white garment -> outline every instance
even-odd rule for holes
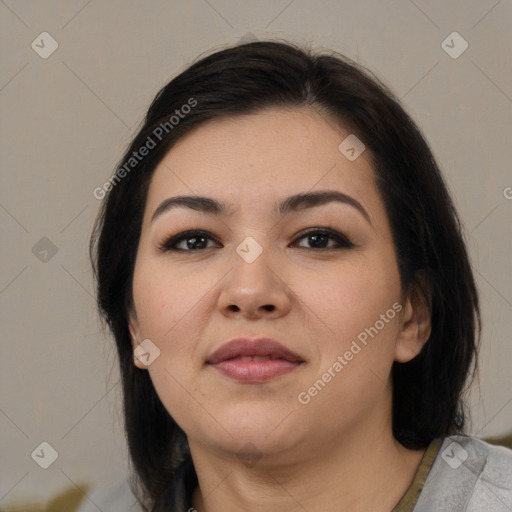
[[[428,475],[413,512],[512,512],[512,450],[502,447],[492,445],[472,436],[453,435],[445,438]]]

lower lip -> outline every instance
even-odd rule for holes
[[[290,372],[299,367],[301,363],[278,359],[263,361],[244,361],[233,359],[220,362],[212,365],[216,370],[229,377],[236,380],[250,382],[263,382]]]

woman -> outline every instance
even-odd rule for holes
[[[510,500],[512,453],[464,434],[465,419],[462,397],[468,376],[473,374],[480,324],[478,297],[457,215],[433,157],[421,133],[388,90],[373,76],[341,56],[314,53],[280,42],[254,42],[220,51],[195,62],[160,91],[114,176],[98,193],[106,196],[90,245],[97,278],[99,308],[116,338],[122,376],[126,431],[141,502],[147,510],[184,511],[367,511],[473,510],[500,510]]]

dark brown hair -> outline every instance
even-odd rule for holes
[[[100,311],[111,330],[117,345],[124,396],[124,413],[128,444],[136,480],[141,486],[140,500],[152,508],[157,503],[188,450],[186,437],[159,400],[148,372],[135,368],[128,326],[128,315],[132,302],[132,278],[148,188],[154,170],[163,157],[181,137],[208,120],[253,112],[270,107],[313,106],[355,134],[365,145],[371,156],[377,185],[386,208],[393,235],[403,291],[421,286],[431,305],[432,332],[421,353],[408,363],[395,363],[392,370],[393,388],[393,432],[396,439],[408,448],[426,447],[433,438],[464,431],[465,417],[462,398],[467,378],[475,368],[480,326],[478,297],[458,217],[434,157],[417,127],[387,88],[368,71],[334,52],[315,53],[287,43],[268,41],[239,45],[216,52],[197,61],[163,87],[150,106],[144,121],[121,161],[126,172],[117,174],[102,205],[91,240],[91,257],[97,281],[97,298]],[[131,156],[149,141],[148,136],[157,144],[142,159],[125,167]]]

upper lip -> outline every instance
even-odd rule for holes
[[[226,343],[212,353],[208,358],[207,363],[214,364],[227,360],[239,357],[262,356],[268,356],[275,359],[282,359],[294,362],[304,362],[299,356],[276,341],[268,338],[261,338],[252,340],[245,338],[237,338]]]

